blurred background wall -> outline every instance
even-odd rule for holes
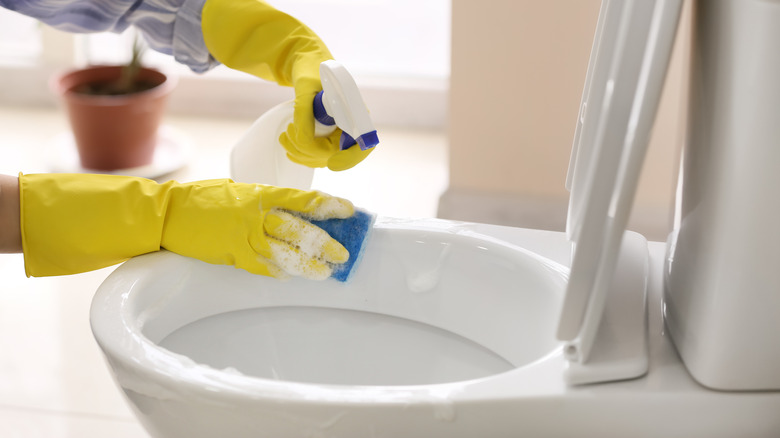
[[[449,187],[440,199],[438,216],[447,218],[543,229],[564,230],[569,195],[564,186],[574,132],[600,5],[600,0],[491,0],[480,2],[469,0],[452,0],[452,41],[448,137],[450,146]],[[640,232],[651,240],[665,240],[670,229],[673,197],[684,116],[683,102],[685,73],[686,39],[678,37],[629,225],[630,229]],[[688,28],[684,13],[680,32]]]

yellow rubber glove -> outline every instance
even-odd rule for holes
[[[292,275],[315,279],[325,279],[332,273],[331,265],[348,261],[348,251],[324,231],[297,216],[315,219],[346,218],[355,212],[349,201],[319,192],[236,183],[226,179],[181,184],[173,181],[162,184],[141,178],[106,175],[66,174],[19,175],[21,228],[26,271],[28,276],[44,276],[74,274],[113,265],[134,256],[165,248],[173,252],[215,264],[233,265],[253,273],[283,278]]]
[[[312,30],[296,19],[274,8],[263,0],[207,0],[202,10],[201,25],[206,46],[213,57],[224,65],[285,86],[293,86],[295,91],[294,121],[280,137],[280,141],[287,151],[288,157],[293,161],[311,167],[328,167],[332,170],[344,170],[352,167],[367,157],[373,148],[363,152],[358,146],[343,151],[339,150],[340,128],[327,137],[314,137],[313,99],[322,89],[319,72],[320,63],[333,58],[325,44]]]

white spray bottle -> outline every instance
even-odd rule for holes
[[[285,149],[279,142],[279,138],[293,120],[294,101],[288,101],[274,107],[258,118],[233,148],[231,155],[231,177],[238,182],[267,184],[276,186],[303,189],[310,189],[315,169],[293,162],[287,158]],[[320,72],[323,89],[314,99],[315,136],[325,136],[331,134],[337,127],[343,130],[340,145],[341,150],[359,146],[363,151],[378,145],[378,138],[361,95],[353,78],[343,65],[330,59],[320,64]]]

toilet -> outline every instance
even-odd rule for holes
[[[691,342],[709,342],[696,326],[684,326],[691,305],[667,308],[687,296],[677,288],[685,271],[674,259],[685,242],[684,228],[665,245],[624,230],[660,92],[681,7],[682,0],[606,0],[602,5],[567,182],[571,197],[566,233],[433,219],[378,218],[359,267],[350,282],[271,279],[226,266],[212,265],[164,251],[133,258],[116,269],[97,290],[90,313],[91,327],[116,382],[142,425],[154,437],[483,437],[552,436],[647,437],[670,436],[703,437],[768,436],[780,435],[780,392],[772,374],[753,376],[753,387],[742,387],[734,374],[721,373],[705,383],[685,356],[703,360]],[[664,322],[673,314],[676,327],[686,327],[684,339],[670,336]],[[778,347],[755,341],[762,350],[780,351]],[[719,376],[733,385],[720,389]],[[780,327],[767,327],[771,335]]]

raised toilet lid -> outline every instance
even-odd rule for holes
[[[670,58],[683,0],[603,0],[588,68],[566,184],[571,193],[567,222],[567,237],[574,243],[570,279],[560,318],[557,335],[565,343],[564,352],[569,364],[566,376],[568,382],[574,384],[626,379],[641,376],[647,369],[645,310],[645,285],[647,274],[646,240],[625,231]]]

